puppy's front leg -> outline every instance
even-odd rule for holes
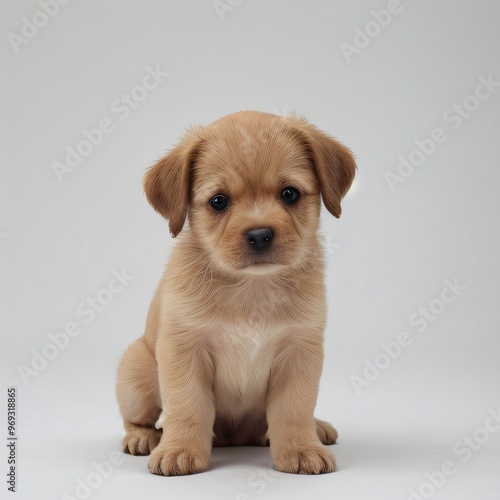
[[[164,429],[160,444],[153,450],[149,463],[149,470],[153,473],[167,476],[192,474],[209,470],[213,428],[215,416],[215,407],[213,391],[213,365],[209,355],[202,347],[194,346],[188,349],[184,346],[160,346],[157,352],[159,380],[163,411],[158,424]]]
[[[286,346],[278,352],[271,371],[267,403],[268,435],[270,439],[271,452],[276,469],[285,472],[304,474],[317,474],[335,471],[335,459],[328,449],[323,445],[318,437],[314,414],[322,365],[323,353],[321,343],[311,342],[307,340],[298,340]]]

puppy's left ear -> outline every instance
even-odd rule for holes
[[[144,178],[143,185],[148,200],[155,210],[168,220],[171,234],[174,238],[182,229],[187,215],[190,194],[190,186],[191,168],[197,156],[200,140],[192,130],[174,149],[147,171]]]
[[[311,157],[320,185],[323,202],[330,213],[339,219],[341,212],[341,201],[348,191],[354,179],[356,168],[356,164],[355,159],[351,151],[345,146],[336,140],[330,137],[308,122],[304,119],[295,119],[294,125],[302,135],[302,139]]]

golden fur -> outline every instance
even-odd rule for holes
[[[334,444],[338,434],[330,424],[313,418],[323,360],[323,333],[326,317],[322,251],[317,237],[321,197],[327,209],[338,218],[341,212],[340,202],[354,179],[355,164],[351,151],[304,120],[245,110],[222,118],[208,126],[192,128],[178,146],[148,171],[143,185],[150,204],[169,221],[171,233],[179,237],[151,305],[144,335],[129,347],[119,364],[116,391],[126,433],[123,443],[126,452],[151,455],[148,469],[155,474],[178,475],[208,470],[212,445],[269,445],[275,466],[279,471],[308,474],[330,472],[336,468],[333,456],[324,445]],[[275,235],[267,252],[254,252],[245,236],[251,229],[269,227]],[[287,205],[279,195],[289,185],[299,190],[300,198],[294,205]],[[225,195],[230,201],[227,209],[217,212],[209,203],[214,195]]]

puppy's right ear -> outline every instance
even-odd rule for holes
[[[170,231],[173,237],[177,236],[182,229],[187,215],[190,193],[190,186],[191,168],[196,158],[200,140],[192,130],[176,147],[149,169],[145,175],[143,183],[145,193],[149,202],[153,208],[169,221]]]

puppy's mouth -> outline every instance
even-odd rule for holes
[[[259,228],[247,231],[237,240],[223,241],[218,249],[219,263],[228,271],[249,274],[271,274],[283,272],[287,268],[294,267],[299,260],[301,243],[291,238],[282,238],[274,228]]]
[[[259,272],[264,270],[266,272],[279,265],[283,265],[282,258],[280,260],[279,247],[276,243],[276,228],[269,227],[259,227],[251,229],[245,232],[243,236],[242,247],[242,266],[244,270],[252,272]]]
[[[267,268],[272,266],[283,265],[283,264],[273,261],[263,261],[259,262],[254,262],[246,263],[243,265],[243,269],[247,269],[254,268],[258,269],[259,268]]]
[[[248,274],[259,275],[272,273],[277,272],[282,269],[286,265],[272,262],[260,262],[262,263],[245,264],[240,270]]]
[[[253,273],[258,273],[269,272],[286,266],[286,263],[284,262],[275,255],[273,251],[268,254],[252,255],[246,257],[242,263],[241,270]]]

